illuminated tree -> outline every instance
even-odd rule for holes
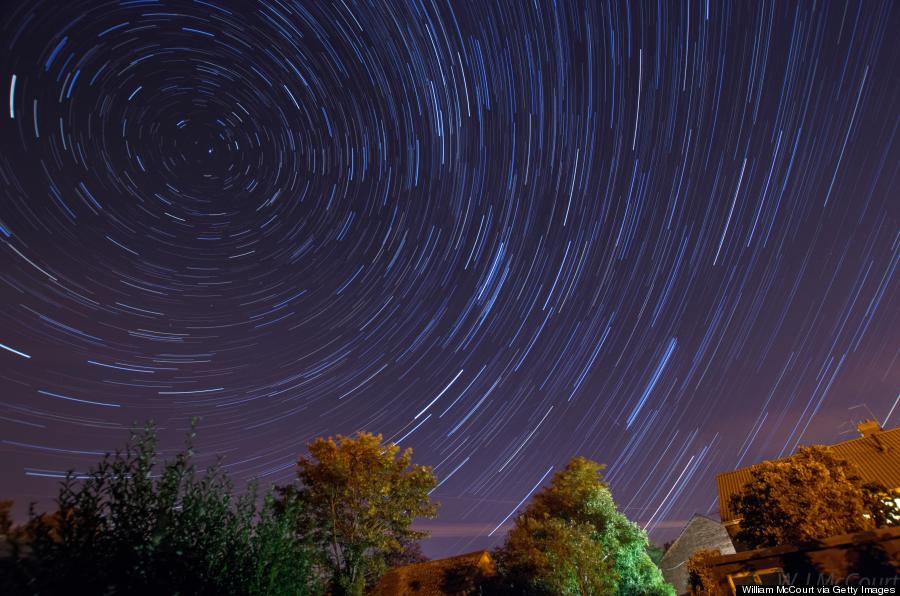
[[[672,587],[665,583],[660,572],[648,554],[649,544],[645,533],[618,511],[609,489],[599,474],[604,466],[577,456],[565,468],[556,474],[548,487],[536,494],[531,504],[518,515],[504,545],[495,552],[506,592],[520,594],[597,595],[603,594],[640,595],[674,594]]]
[[[882,486],[862,483],[858,469],[851,463],[838,457],[827,446],[801,447],[795,455],[785,460],[764,462],[751,469],[752,480],[745,485],[741,492],[731,497],[731,506],[741,520],[736,540],[750,547],[757,548],[819,539],[842,534],[873,529],[877,526],[886,524],[889,513],[879,507],[878,493],[886,493]]]
[[[319,438],[308,445],[309,457],[300,457],[298,464],[299,487],[281,488],[283,502],[298,501],[303,512],[299,529],[317,545],[322,564],[331,577],[331,594],[361,594],[367,583],[371,585],[384,572],[388,555],[402,551],[409,542],[427,534],[411,530],[411,522],[418,517],[435,517],[436,506],[427,495],[437,484],[430,467],[411,465],[412,449],[401,450],[393,443],[383,444],[381,436],[362,432],[353,437]]]

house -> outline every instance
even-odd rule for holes
[[[857,428],[861,436],[844,442],[831,445],[831,449],[836,456],[846,460],[858,467],[863,482],[877,482],[889,489],[900,489],[900,427],[884,431],[876,421],[868,420],[860,423]],[[751,481],[751,473],[755,466],[750,466],[719,474],[716,479],[717,483],[720,517],[722,523],[733,539],[739,528],[740,519],[730,506],[731,497],[741,492],[745,484]],[[775,461],[783,461],[791,458],[787,457]]]
[[[659,566],[666,581],[674,586],[677,594],[683,594],[687,593],[688,572],[686,563],[689,557],[698,550],[707,549],[717,550],[722,554],[734,554],[735,550],[727,531],[719,522],[703,515],[695,514],[688,522],[678,537],[669,547],[660,561]]]
[[[408,565],[389,570],[369,594],[375,596],[464,596],[477,593],[480,583],[484,580],[496,574],[495,564],[488,551],[483,550],[452,557]]]
[[[774,586],[787,584],[802,585],[829,583],[862,584],[900,587],[900,527],[891,527],[849,534],[802,543],[748,550],[735,543],[735,552],[712,558],[708,563],[716,594],[738,594],[742,585]],[[859,437],[829,446],[835,456],[851,463],[858,469],[863,482],[876,482],[891,490],[900,489],[900,428],[884,430],[876,421],[868,420],[858,424]],[[752,477],[753,465],[740,469],[719,474],[717,480],[721,524],[732,540],[740,528],[741,519],[731,507],[731,497],[740,493]],[[671,560],[674,564],[682,559],[682,553],[673,553]],[[665,557],[660,564],[665,575],[667,566]],[[698,545],[692,552],[706,547]],[[683,583],[675,586],[681,592]],[[789,456],[776,461],[788,461]]]

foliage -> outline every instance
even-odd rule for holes
[[[60,488],[55,513],[33,514],[17,536],[26,542],[31,554],[18,562],[24,583],[20,590],[35,594],[64,593],[76,586],[81,594],[307,594],[312,591],[310,550],[294,533],[295,520],[275,515],[271,496],[267,496],[261,508],[257,506],[255,486],[238,499],[232,496],[229,478],[215,465],[199,476],[191,462],[193,431],[186,447],[171,460],[159,463],[155,430],[150,425],[141,433],[134,433],[124,450],[106,456],[83,477],[69,473]],[[300,515],[294,508],[288,513]]]
[[[610,594],[615,592],[617,578],[614,571],[614,560],[607,557],[602,544],[594,538],[595,530],[589,523],[579,523],[555,517],[546,516],[536,517],[520,515],[498,555],[498,565],[508,578],[513,592],[519,591],[530,594],[565,595]]]
[[[877,505],[877,495],[886,490],[876,485],[864,485],[857,468],[849,462],[838,457],[827,446],[801,447],[794,456],[785,460],[764,462],[751,469],[752,480],[745,485],[742,491],[731,498],[731,506],[741,519],[741,528],[735,537],[737,541],[753,548],[765,547],[820,539],[841,534],[874,529],[877,525],[886,523],[888,513]]]
[[[320,556],[319,561],[330,577],[332,594],[361,594],[367,584],[372,585],[386,569],[386,556],[403,550],[404,545],[426,534],[411,530],[411,522],[418,517],[434,517],[437,507],[427,496],[437,483],[430,468],[411,464],[412,449],[401,451],[394,443],[384,444],[381,436],[363,432],[354,437],[318,438],[308,445],[309,457],[301,457],[298,462],[299,487],[280,488],[283,502],[297,501],[303,508],[299,530],[309,537],[316,546]]]
[[[876,527],[887,527],[900,525],[900,488],[888,489],[877,483],[866,483],[863,487],[866,502],[866,506],[871,515]]]
[[[387,569],[425,562],[430,560],[423,552],[420,545],[416,540],[410,539],[401,540],[401,546],[400,550],[385,553],[384,562]]]
[[[631,595],[674,594],[672,587],[664,582],[661,573],[648,554],[648,541],[645,533],[618,511],[608,487],[599,474],[604,466],[577,456],[561,471],[556,474],[548,487],[536,494],[531,504],[518,515],[504,545],[496,551],[496,557],[507,591],[514,593],[574,595],[613,594]]]
[[[462,594],[473,595],[497,595],[492,589],[492,582],[496,576],[492,565],[483,565],[471,561],[448,566],[443,570],[439,588],[441,594],[447,594],[458,595]],[[420,587],[423,593],[428,593],[429,585]],[[410,586],[415,590],[414,583]]]
[[[664,544],[666,545],[661,546],[652,541],[648,543],[647,553],[653,563],[658,566],[668,548],[669,543]]]
[[[711,559],[718,557],[722,553],[717,549],[701,549],[692,554],[687,561],[688,583],[689,594],[697,596],[716,593],[715,584],[715,578],[710,563]]]
[[[289,504],[286,509],[275,510],[273,494],[266,494],[265,501],[254,530],[251,542],[253,567],[247,592],[252,595],[271,596],[290,596],[321,593],[324,587],[314,575],[312,546],[296,533],[296,524],[301,512],[298,504]]]

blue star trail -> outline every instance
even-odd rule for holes
[[[900,292],[896,276],[900,253],[900,9],[895,2],[536,2],[215,0],[16,2],[3,5],[0,67],[9,105],[0,114],[0,466],[6,498],[45,502],[66,469],[83,472],[99,453],[122,444],[133,421],[157,420],[165,450],[177,448],[192,416],[201,417],[199,452],[211,463],[217,453],[238,481],[287,482],[308,439],[366,429],[414,448],[416,461],[435,466],[440,513],[425,549],[435,555],[495,545],[503,524],[552,471],[577,454],[609,464],[605,474],[624,512],[661,541],[695,512],[715,512],[714,474],[790,451],[802,443],[838,441],[856,411],[892,427],[900,422]]]

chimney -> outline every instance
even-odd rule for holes
[[[862,437],[867,437],[875,435],[883,430],[880,425],[876,420],[868,419],[860,422],[857,426],[858,431]]]

